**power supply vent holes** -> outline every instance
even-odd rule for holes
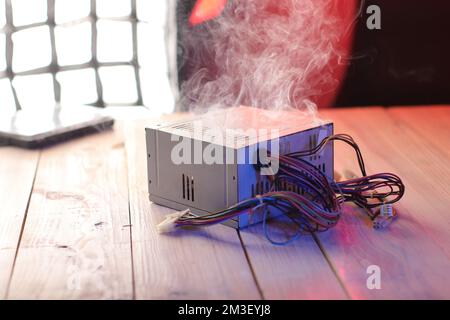
[[[182,198],[185,199],[189,200],[193,202],[195,201],[194,182],[194,178],[195,177],[183,174],[182,175]]]

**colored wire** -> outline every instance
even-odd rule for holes
[[[367,175],[363,158],[359,147],[350,135],[338,134],[325,138],[315,147],[311,149],[279,156],[279,171],[272,179],[269,192],[245,200],[223,210],[203,215],[196,215],[189,212],[176,220],[176,226],[203,226],[217,224],[239,216],[243,214],[255,214],[258,208],[264,209],[262,222],[264,234],[271,243],[277,245],[285,245],[294,241],[303,234],[325,231],[337,224],[341,215],[341,206],[343,202],[352,202],[365,209],[372,220],[377,216],[372,209],[385,204],[391,204],[400,200],[404,194],[405,188],[401,180],[397,175],[390,173],[382,173]],[[337,182],[326,176],[321,170],[302,158],[318,153],[323,150],[327,144],[334,141],[342,141],[351,146],[355,151],[362,177]],[[274,240],[270,234],[268,224],[269,214],[274,209],[289,218],[297,227],[296,232],[285,241]],[[296,190],[303,190],[302,194],[287,190],[286,186],[294,186]]]

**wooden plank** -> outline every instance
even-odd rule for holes
[[[6,292],[12,269],[17,245],[19,241],[21,229],[32,187],[39,156],[39,151],[32,151],[9,147],[1,147],[0,150],[0,240],[0,298],[5,297]]]
[[[352,298],[368,298],[383,299],[404,298],[408,299],[431,298],[448,299],[450,295],[450,262],[449,258],[450,242],[448,209],[450,205],[448,190],[450,179],[450,158],[439,149],[429,146],[426,139],[417,131],[401,125],[389,116],[384,109],[360,109],[323,112],[324,116],[335,120],[336,132],[351,134],[359,144],[365,157],[368,173],[391,171],[401,176],[406,186],[406,193],[404,199],[396,205],[400,218],[385,230],[379,231],[373,229],[368,218],[358,209],[347,208],[337,227],[320,235],[320,239],[337,272],[343,281]],[[336,144],[335,164],[338,170],[350,169],[357,173],[356,162],[352,153],[347,147]],[[367,269],[371,264],[381,267],[381,290],[371,290],[367,288],[366,283],[368,276]]]
[[[88,136],[43,150],[38,168],[33,192],[7,298],[67,299],[132,298],[133,291],[132,278],[132,267],[129,223],[127,177],[126,164],[123,139],[118,128],[114,130]]]
[[[145,135],[144,128],[147,121],[128,122],[126,133],[126,147],[129,166],[130,206],[132,225],[133,264],[134,268],[136,295],[136,299],[257,299],[261,298],[256,285],[236,231],[228,227],[219,225],[197,230],[182,231],[173,235],[159,235],[156,231],[156,225],[163,219],[164,215],[174,211],[151,203],[148,198]]]
[[[440,149],[450,158],[450,106],[427,106],[425,107],[404,107],[388,108],[387,111],[390,117],[394,119],[399,126],[408,126],[427,140],[434,147]]]
[[[289,245],[283,246],[276,246],[272,244],[266,239],[262,231],[262,227],[260,224],[245,229],[240,232],[242,238],[252,265],[264,298],[269,299],[345,299],[348,297],[344,289],[340,284],[332,269],[317,244],[311,236],[304,236]]]

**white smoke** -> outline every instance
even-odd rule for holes
[[[180,102],[182,108],[191,110],[206,109],[244,105],[273,110],[292,108],[303,110],[315,114],[315,102],[321,96],[337,87],[337,80],[333,76],[334,69],[338,64],[342,55],[336,47],[348,26],[336,16],[336,2],[341,0],[231,0],[220,17],[196,27],[186,27],[180,30],[185,64],[182,68],[189,78],[182,84]]]

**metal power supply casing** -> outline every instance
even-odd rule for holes
[[[324,138],[333,134],[333,123],[320,121],[299,111],[270,111],[247,107],[237,107],[217,111],[202,115],[188,115],[183,120],[167,123],[162,123],[146,128],[146,135],[149,199],[154,202],[178,210],[190,209],[195,214],[205,214],[226,208],[250,197],[269,191],[268,175],[262,175],[255,163],[262,145],[271,151],[272,143],[279,142],[278,149],[281,154],[311,149]],[[328,145],[317,155],[305,157],[306,160],[324,172],[331,180],[333,176],[333,144]],[[241,228],[262,221],[262,214],[253,212],[252,214],[245,214],[225,223],[236,228]],[[208,162],[202,156],[206,151],[211,152],[211,148],[222,151],[218,157],[224,161]],[[179,150],[181,143],[191,149],[174,154],[182,156],[189,161],[173,161],[174,150]],[[286,190],[300,193],[305,192],[293,186],[285,185]],[[276,131],[277,140],[273,139],[272,129]],[[222,139],[218,139],[218,132],[222,132]],[[276,216],[276,211],[270,213]],[[255,138],[254,132],[258,133]],[[217,154],[212,153],[217,158]]]

